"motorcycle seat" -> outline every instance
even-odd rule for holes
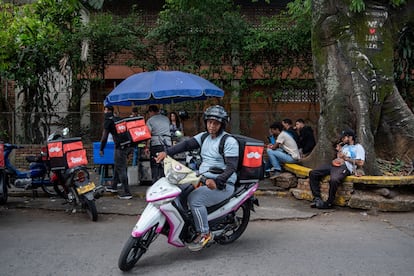
[[[30,163],[35,162],[42,162],[41,156],[26,156],[26,161]]]
[[[208,215],[209,214],[213,212],[223,206],[227,203],[228,203],[230,199],[240,194],[246,190],[251,185],[236,185],[233,194],[227,199],[215,205],[208,207],[207,208]]]

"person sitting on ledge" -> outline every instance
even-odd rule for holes
[[[309,178],[311,191],[314,198],[310,208],[327,209],[332,208],[338,186],[347,176],[360,170],[364,164],[365,160],[365,151],[362,145],[356,142],[356,135],[354,131],[350,129],[342,131],[340,139],[342,143],[337,145],[337,158],[333,160],[331,164],[327,164],[310,171]],[[320,182],[326,175],[330,175],[329,186],[329,194],[326,202],[321,199]]]

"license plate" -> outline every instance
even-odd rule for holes
[[[94,189],[95,187],[95,186],[94,182],[91,182],[83,186],[79,187],[76,188],[79,195],[86,193]]]

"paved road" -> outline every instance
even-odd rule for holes
[[[147,275],[357,275],[414,275],[414,213],[385,213],[371,214],[346,208],[339,208],[329,212],[322,212],[309,208],[307,203],[289,198],[260,197],[261,206],[257,208],[248,229],[238,241],[228,246],[215,245],[198,253],[193,253],[184,248],[176,248],[166,243],[165,237],[161,236],[151,246],[149,251],[132,271],[132,274]],[[7,207],[0,207],[0,259],[1,275],[122,275],[117,266],[117,260],[122,247],[136,220],[136,215],[145,204],[139,197],[127,202],[113,197],[105,197],[96,201],[100,214],[98,223],[89,221],[86,214],[66,212],[58,199],[33,199],[20,197],[11,199]],[[59,206],[54,209],[49,206]]]

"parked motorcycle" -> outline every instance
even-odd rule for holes
[[[5,183],[5,171],[4,152],[4,145],[3,141],[0,141],[0,204],[5,204],[7,201],[7,196],[8,198],[7,191],[8,187],[7,186]]]
[[[197,236],[192,215],[186,201],[186,196],[198,185],[204,181],[203,173],[199,174],[168,156],[164,160],[164,169],[165,177],[161,178],[148,189],[146,195],[147,205],[132,231],[131,235],[122,249],[118,262],[119,267],[123,272],[131,269],[148,249],[151,243],[161,234],[168,236],[168,243],[177,247],[183,247],[192,242]],[[258,200],[254,197],[254,193],[258,187],[258,182],[236,184],[236,190],[230,198],[214,206],[208,207],[208,217],[210,229],[214,235],[214,241],[219,244],[230,244],[239,238],[245,230],[249,222],[250,212],[254,210],[254,204],[258,206]],[[222,168],[211,168],[208,172],[217,173],[223,172]],[[182,184],[193,184],[191,185],[180,185]]]
[[[50,163],[51,171],[55,172],[58,176],[58,181],[54,182],[54,186],[55,190],[63,191],[63,196],[69,204],[73,204],[73,212],[75,212],[79,207],[87,213],[92,221],[97,221],[98,214],[95,202],[104,192],[104,187],[101,185],[96,186],[94,182],[90,181],[90,176],[86,166],[88,162],[81,138],[66,138],[70,132],[66,127],[61,133],[57,132],[51,134],[48,139],[48,152]]]
[[[27,156],[26,159],[29,164],[29,170],[25,170],[23,171],[16,168],[11,162],[9,158],[13,150],[25,148],[22,146],[14,144],[4,143],[6,144],[2,144],[3,148],[4,167],[0,173],[0,204],[6,204],[8,197],[8,189],[13,186],[16,188],[27,190],[32,190],[34,195],[35,195],[39,187],[50,196],[62,195],[62,191],[56,188],[56,184],[58,180],[58,175],[55,173],[50,171],[47,160],[47,154],[44,148],[38,156]]]

